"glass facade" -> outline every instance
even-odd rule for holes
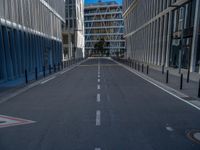
[[[199,27],[200,5],[200,1],[196,0],[189,1],[181,0],[123,0],[123,15],[125,22],[125,36],[127,47],[127,57],[143,62],[155,65],[164,65],[167,67],[181,68],[188,69],[193,72],[194,71],[199,71],[199,42],[198,38],[199,34],[197,27]]]
[[[190,61],[192,45],[193,33],[194,22],[195,10],[195,1],[191,1],[174,10],[173,11],[172,38],[170,56],[170,66],[173,67],[178,68],[179,66],[180,56],[181,58],[181,67],[187,69],[190,67]]]
[[[93,53],[97,53],[95,48],[95,44],[101,40],[103,39],[105,42],[105,50],[107,54],[113,55],[120,54],[118,53],[124,54],[125,50],[125,41],[123,36],[124,34],[124,22],[122,16],[122,6],[118,4],[114,1],[110,2],[102,2],[91,4],[85,6],[85,36],[86,42],[85,46],[87,55],[92,55]]]
[[[64,11],[63,3],[64,5],[64,0],[24,0],[1,0],[0,3],[0,68],[0,82],[5,82],[11,80],[19,79],[24,77],[25,69],[30,75],[35,72],[35,68],[37,68],[39,73],[43,70],[43,66],[47,66],[55,64],[60,63],[62,59],[62,47],[61,24],[64,16],[63,9]]]

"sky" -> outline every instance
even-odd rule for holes
[[[85,3],[94,3],[98,1],[99,0],[85,0]],[[122,2],[122,0],[114,0],[117,1],[120,5]],[[103,2],[110,1],[114,1],[112,0],[102,0]]]

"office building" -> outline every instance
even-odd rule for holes
[[[125,37],[127,44],[127,57],[140,61],[156,65],[165,65],[166,67],[183,68],[188,69],[192,72],[199,72],[200,56],[200,0],[123,0],[123,17],[125,21]]]
[[[124,24],[122,16],[122,6],[116,2],[114,1],[106,2],[98,1],[100,2],[85,5],[85,38],[86,42],[85,47],[86,54],[90,56],[90,55],[96,51],[95,44],[99,42],[100,40],[104,40],[105,44],[104,43],[104,48],[108,54],[109,53],[111,55],[115,55],[121,53],[121,54],[125,52],[125,41],[123,37],[124,31]]]
[[[5,82],[11,80],[15,80],[20,78],[24,78],[25,70],[27,70],[29,76],[35,72],[36,68],[38,72],[42,72],[43,66],[47,68],[50,65],[61,63],[62,59],[62,43],[61,24],[64,20],[64,0],[1,0],[0,3],[0,83]]]
[[[65,23],[63,27],[63,34],[62,32],[63,38],[63,57],[64,61],[75,58],[83,58],[84,56],[85,46],[84,27],[84,4],[83,0],[66,0],[65,3]]]

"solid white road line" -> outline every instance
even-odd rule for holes
[[[102,111],[98,110],[96,112],[96,126],[100,126],[101,124],[101,112]]]
[[[98,94],[97,95],[97,102],[100,102],[101,100],[100,96],[102,95]]]
[[[101,148],[96,148],[93,150],[101,150]]]
[[[41,82],[41,84],[44,84],[56,78],[55,76],[52,77],[46,80]]]
[[[100,90],[101,89],[100,85],[97,85],[97,89]]]

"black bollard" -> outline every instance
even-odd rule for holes
[[[25,70],[25,81],[27,85],[28,83],[28,76],[26,68]]]
[[[58,63],[58,71],[60,71],[60,63]]]
[[[167,70],[166,73],[166,83],[170,82],[169,81],[169,70]]]
[[[148,76],[149,73],[149,66],[147,64],[147,69],[146,72]]]
[[[54,74],[56,71],[56,65],[54,63]]]
[[[190,70],[188,68],[187,77],[187,83],[189,83],[190,77]]]
[[[181,74],[180,79],[180,90],[184,89],[183,88],[183,74]]]
[[[199,79],[199,83],[198,92],[198,96],[200,99],[200,81]]]
[[[162,65],[162,74],[164,74],[164,65]]]
[[[38,80],[38,74],[37,67],[35,67],[35,80]]]
[[[51,65],[49,65],[49,74],[51,74]]]
[[[43,77],[47,76],[46,75],[45,65],[44,67],[43,65]]]
[[[138,63],[138,71],[140,71],[140,63]]]
[[[142,64],[142,73],[144,70],[144,64]]]

